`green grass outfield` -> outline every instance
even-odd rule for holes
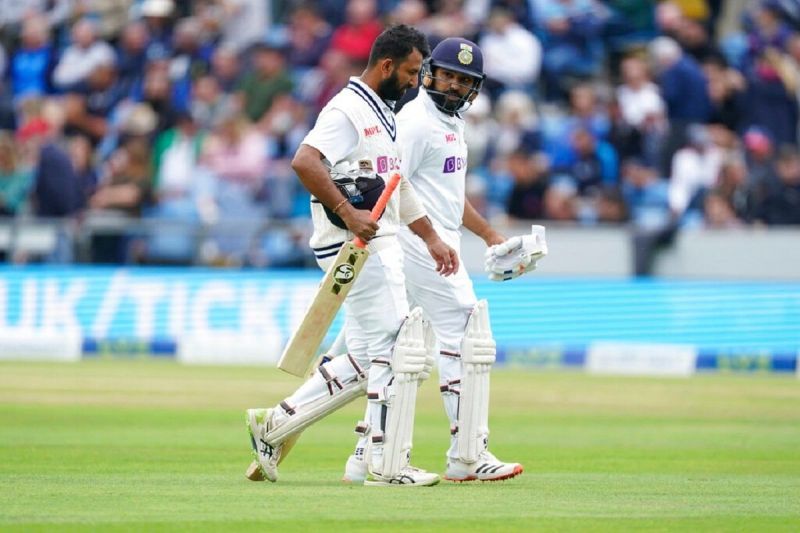
[[[283,466],[278,484],[248,482],[242,475],[251,458],[243,419],[245,407],[273,404],[299,384],[296,379],[267,368],[182,367],[170,361],[89,361],[76,364],[0,363],[0,530],[96,529],[106,531],[211,530],[305,531],[366,530],[571,530],[614,531],[627,530],[800,531],[800,381],[791,376],[707,375],[684,379],[594,377],[572,372],[497,371],[493,378],[492,449],[499,457],[524,463],[525,473],[517,479],[493,484],[447,484],[421,489],[353,487],[338,482],[354,441],[353,425],[363,414],[363,403],[355,403],[307,431]],[[427,382],[420,397],[415,436],[414,464],[441,472],[449,432],[434,382]]]

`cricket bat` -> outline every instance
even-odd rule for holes
[[[363,241],[358,238],[344,244],[322,280],[316,295],[309,307],[302,322],[288,342],[278,363],[278,368],[290,374],[300,377],[305,377],[321,343],[342,304],[360,272],[369,254]],[[370,213],[372,220],[377,221],[382,214],[392,194],[397,187],[401,178],[400,174],[393,174]]]

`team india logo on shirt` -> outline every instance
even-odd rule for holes
[[[466,158],[462,157],[452,156],[445,159],[443,170],[443,173],[453,173],[461,170],[466,168]]]

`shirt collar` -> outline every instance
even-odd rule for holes
[[[375,101],[379,103],[381,107],[381,110],[385,113],[392,113],[394,108],[395,102],[382,99],[370,86],[363,82],[358,76],[353,76],[350,78],[350,82],[354,83],[361,87],[365,90],[373,97]]]

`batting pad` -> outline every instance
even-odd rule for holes
[[[388,415],[384,432],[384,445],[380,475],[391,477],[399,473],[403,467],[407,466],[413,441],[413,428],[417,391],[420,381],[430,373],[431,357],[431,346],[435,338],[430,324],[423,318],[421,308],[417,307],[409,315],[404,322],[398,334],[392,358],[393,381],[389,392]]]
[[[350,355],[340,355],[319,367],[317,372],[310,378],[315,384],[314,393],[310,401],[293,406],[281,401],[281,407],[288,415],[282,423],[268,432],[265,439],[271,446],[277,446],[314,423],[366,393],[367,382],[366,373]]]
[[[479,300],[475,306],[468,320],[462,344],[462,375],[459,401],[457,438],[458,452],[461,460],[468,463],[476,462],[480,453],[485,448],[489,433],[488,418],[490,371],[496,357],[496,345],[493,339],[489,319],[487,300]]]

